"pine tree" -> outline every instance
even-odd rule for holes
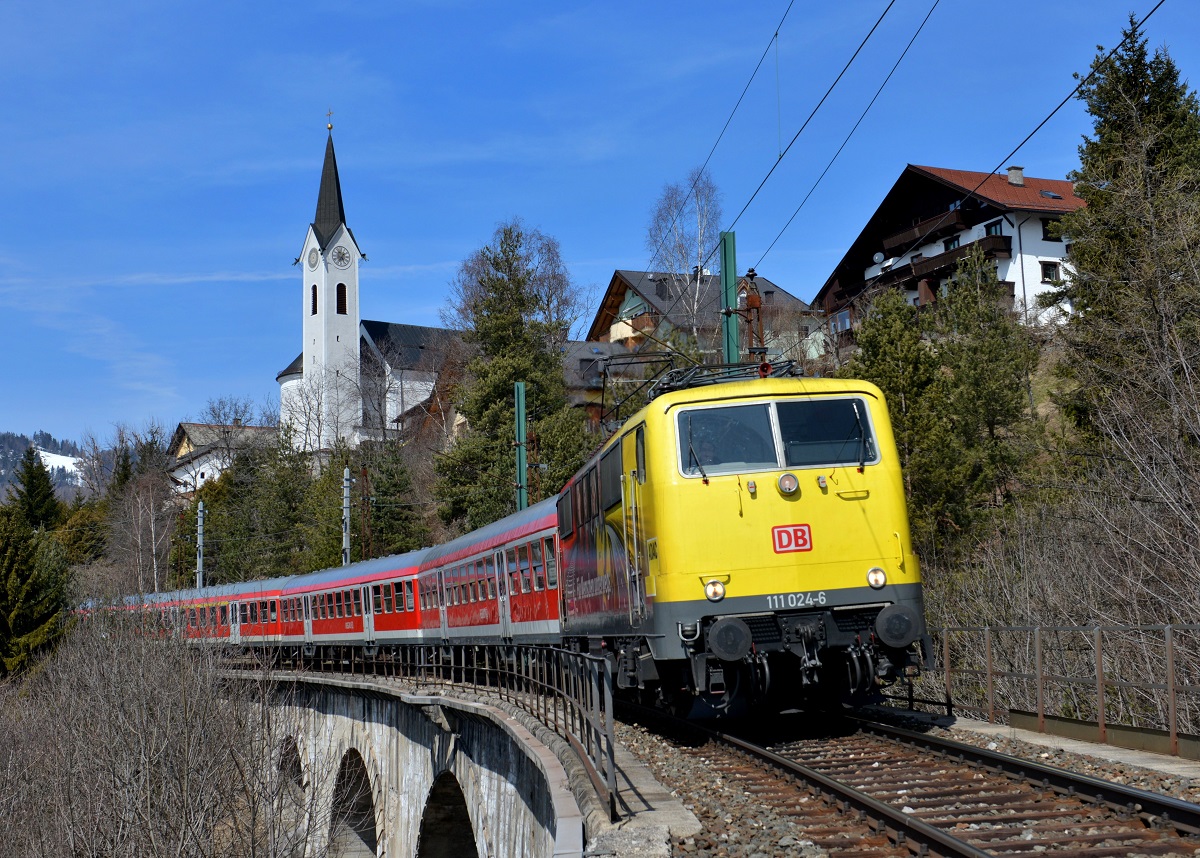
[[[61,636],[66,615],[67,563],[65,552],[51,533],[36,533],[20,511],[12,507],[0,507],[0,665],[0,676],[27,670],[35,657],[52,645]]]
[[[1132,383],[1146,388],[1135,395],[1155,409],[1178,407],[1167,400],[1158,405],[1153,391],[1178,372],[1185,372],[1195,353],[1196,334],[1192,320],[1200,303],[1200,283],[1194,272],[1200,188],[1200,106],[1165,50],[1149,55],[1145,38],[1132,18],[1120,47],[1110,59],[1098,53],[1080,95],[1094,121],[1093,134],[1080,145],[1080,169],[1070,176],[1086,206],[1062,218],[1062,232],[1070,242],[1069,260],[1073,270],[1052,300],[1068,302],[1075,312],[1063,331],[1067,349],[1063,370],[1076,387],[1063,403],[1081,427],[1091,431],[1113,392]]]
[[[49,530],[57,524],[62,514],[61,504],[56,498],[52,479],[36,450],[31,445],[26,450],[18,464],[15,473],[16,482],[9,490],[9,500],[34,530]]]
[[[911,523],[918,552],[927,560],[953,556],[962,544],[969,551],[971,527],[979,520],[981,511],[1004,504],[1027,452],[1022,429],[1027,417],[1025,393],[1028,375],[1037,362],[1038,351],[1030,333],[1007,307],[993,264],[976,251],[962,260],[943,297],[933,307],[919,311],[892,289],[877,297],[856,338],[861,351],[847,365],[845,374],[862,377],[879,385],[887,399],[905,478]]]
[[[557,242],[514,221],[498,227],[492,242],[463,263],[458,290],[463,304],[458,314],[471,324],[465,338],[479,350],[468,366],[469,379],[459,391],[458,407],[470,426],[449,451],[435,460],[439,480],[435,491],[441,503],[440,514],[445,522],[459,521],[474,529],[514,511],[517,479],[513,449],[515,426],[514,382],[523,381],[526,387],[526,409],[531,425],[526,434],[539,440],[538,457],[552,476],[543,487],[544,494],[552,494],[562,485],[558,480],[582,464],[586,444],[583,418],[569,414],[560,348],[570,323],[554,313],[557,291],[574,289],[558,255]],[[531,502],[541,499],[531,492]],[[532,480],[523,474],[527,487]]]
[[[364,443],[358,451],[364,463],[368,482],[369,494],[367,498],[370,533],[364,535],[369,556],[375,557],[401,553],[419,548],[429,543],[429,534],[420,509],[414,504],[415,498],[411,476],[403,460],[399,445],[389,442],[377,443]]]

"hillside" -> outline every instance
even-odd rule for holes
[[[32,437],[10,432],[0,432],[0,503],[7,497],[7,490],[19,461],[27,448],[32,445],[38,450],[44,463],[50,471],[52,479],[61,496],[66,497],[72,496],[78,486],[75,463],[81,452],[77,444],[71,441],[59,441],[47,433],[38,431]]]

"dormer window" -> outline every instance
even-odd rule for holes
[[[338,283],[336,289],[336,313],[340,315],[347,315],[347,302],[346,285],[343,283]]]
[[[316,315],[318,311],[317,287],[315,284],[311,286],[311,314]]]

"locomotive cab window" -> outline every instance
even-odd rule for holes
[[[681,412],[678,417],[680,468],[685,475],[698,476],[775,468],[778,464],[771,424],[770,403],[692,409]]]
[[[766,469],[838,465],[861,466],[877,462],[879,457],[866,401],[857,397],[824,399],[809,398],[757,404],[689,409],[681,412],[677,419],[679,466],[684,476],[699,477]]]
[[[878,461],[877,447],[869,423],[869,413],[865,401],[857,398],[789,401],[776,403],[787,468],[834,464],[863,465]]]

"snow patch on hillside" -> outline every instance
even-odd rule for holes
[[[78,459],[74,457],[48,452],[35,448],[44,466],[52,473],[57,469],[62,469],[67,475],[70,481],[74,483],[78,483],[79,472]]]

